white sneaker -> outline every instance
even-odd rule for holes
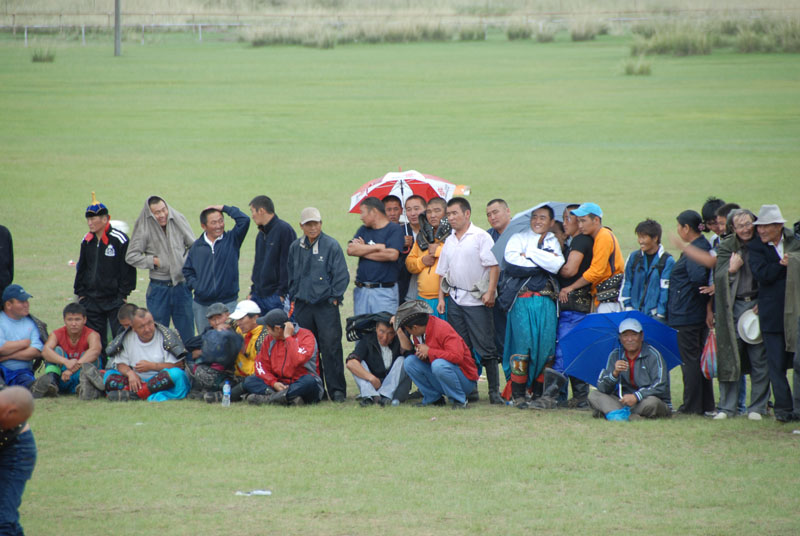
[[[762,419],[762,415],[756,412],[749,412],[748,415],[748,420],[755,421],[761,421]]]
[[[728,418],[728,416],[725,412],[721,411],[720,410],[713,418],[713,420],[724,420]]]

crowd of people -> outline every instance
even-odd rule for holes
[[[0,468],[0,488],[6,508],[0,516],[0,528],[18,528],[16,508],[35,461],[35,443],[26,422],[33,410],[33,399],[72,393],[85,401],[105,397],[110,401],[194,399],[285,405],[346,401],[345,369],[352,374],[361,406],[407,403],[464,409],[479,398],[478,379],[485,372],[488,402],[538,410],[562,407],[591,410],[596,418],[627,411],[632,418],[670,417],[674,412],[726,419],[742,414],[755,421],[772,412],[779,423],[800,419],[800,352],[795,352],[800,326],[800,221],[790,231],[778,205],[763,205],[757,213],[711,197],[698,212],[689,209],[678,214],[671,244],[681,252],[677,260],[663,248],[661,224],[648,218],[634,228],[640,248],[625,258],[615,233],[603,223],[603,211],[596,203],[568,204],[559,215],[549,203],[532,208],[519,231],[511,231],[511,212],[505,200],[493,199],[486,205],[488,231],[475,224],[467,198],[367,197],[359,205],[361,225],[343,251],[337,240],[323,232],[321,211],[311,206],[299,213],[300,238],[290,223],[279,218],[270,197],[259,195],[249,203],[250,217],[233,205],[209,206],[198,215],[203,233],[196,238],[186,217],[157,195],[147,198],[130,236],[111,224],[109,210],[94,197],[85,212],[88,231],[81,243],[74,283],[75,300],[63,309],[63,325],[49,333],[45,324],[29,311],[31,295],[15,281],[12,233],[0,225]],[[569,374],[563,341],[588,315],[638,310],[644,320],[664,323],[676,330],[683,380],[682,405],[672,407],[668,366],[637,316],[624,318],[613,335],[619,339],[593,384]],[[239,286],[239,255],[252,220],[258,227],[250,288],[243,300]],[[358,258],[352,296],[354,315],[346,319],[347,340],[357,343],[345,359],[340,311],[351,279],[344,255]],[[719,396],[716,401],[712,382],[701,366],[701,355],[713,328]],[[145,308],[127,301],[137,282],[137,268],[150,272]],[[746,375],[750,376],[750,401],[746,403]],[[787,370],[794,367],[793,387],[788,384]],[[233,229],[226,230],[226,216],[234,221]]]
[[[678,214],[671,244],[682,252],[677,260],[664,249],[661,224],[648,218],[634,228],[640,248],[625,258],[616,234],[603,223],[603,210],[595,203],[567,204],[558,215],[549,203],[532,208],[529,224],[508,234],[512,214],[505,200],[495,198],[486,205],[487,231],[476,224],[467,198],[367,197],[359,203],[361,225],[343,251],[338,241],[322,231],[322,214],[314,207],[302,209],[299,238],[291,224],[279,218],[271,198],[261,195],[249,201],[250,216],[232,205],[209,206],[198,214],[203,233],[196,238],[186,217],[159,196],[148,196],[130,235],[112,225],[109,212],[94,196],[85,213],[88,232],[81,243],[74,283],[75,300],[63,309],[63,325],[51,332],[29,309],[31,296],[13,280],[13,247],[8,229],[0,228],[3,311],[0,315],[0,386],[24,386],[37,398],[73,392],[86,401],[101,397],[114,401],[194,398],[219,403],[228,384],[231,401],[258,404],[300,404],[347,399],[346,371],[353,375],[360,405],[403,403],[410,399],[423,406],[449,404],[462,409],[479,398],[477,378],[485,373],[489,403],[544,410],[562,407],[590,409],[599,417],[616,404],[628,405],[636,415],[667,416],[674,411],[723,419],[744,413],[754,421],[773,411],[777,421],[795,420],[800,412],[800,374],[795,374],[794,397],[785,372],[800,361],[794,358],[800,307],[800,243],[776,205],[763,205],[757,213],[711,197],[699,212],[689,209]],[[588,315],[634,310],[675,328],[682,363],[683,395],[679,409],[672,408],[668,369],[640,323],[627,323],[592,393],[588,382],[568,374],[561,341]],[[258,227],[250,287],[243,297],[239,287],[239,255],[252,221]],[[351,280],[344,255],[358,259],[352,294],[354,316],[347,319],[347,339],[358,344],[344,357],[341,309]],[[712,381],[703,374],[700,358],[711,328],[716,332],[719,399],[715,399]],[[150,272],[144,308],[126,301],[136,286],[138,268]],[[746,403],[746,375],[750,375],[750,403]],[[235,225],[226,231],[226,215]]]

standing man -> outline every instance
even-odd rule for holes
[[[34,410],[34,401],[30,393],[22,387],[10,387],[0,392],[0,506],[0,534],[23,535],[23,530],[19,522],[19,511],[26,482],[30,479],[34,470],[37,454],[36,446],[32,431],[26,421],[30,418]]]
[[[399,304],[397,281],[399,273],[398,257],[404,248],[403,227],[390,221],[386,214],[383,203],[375,197],[368,197],[361,202],[360,209],[362,225],[347,246],[347,255],[359,258],[354,291],[354,315],[383,312],[395,312]]]
[[[790,310],[797,311],[798,303],[786,304],[788,252],[798,246],[792,233],[783,227],[785,222],[778,205],[763,205],[754,224],[759,237],[748,242],[750,268],[754,278],[757,282],[759,302],[757,311],[767,359],[768,371],[774,397],[774,407],[775,419],[780,422],[789,422],[798,418],[797,413],[800,409],[794,406],[791,389],[786,376],[786,370],[792,366],[793,360],[789,342],[793,330],[797,329],[798,321],[796,315],[792,318],[785,314],[788,304]],[[800,363],[794,359],[795,391],[800,385]],[[798,274],[792,273],[793,280]]]
[[[74,292],[86,310],[88,327],[99,333],[103,348],[107,341],[107,324],[111,326],[112,338],[119,330],[117,315],[119,309],[136,286],[136,269],[125,262],[129,241],[125,233],[112,227],[109,223],[109,215],[107,207],[98,201],[92,191],[92,204],[87,207],[85,215],[89,231],[82,241],[74,284]]]
[[[486,211],[487,219],[490,225],[488,232],[495,243],[505,231],[511,220],[511,213],[507,202],[502,199],[498,198],[492,200],[487,203]],[[495,338],[495,344],[499,356],[503,357],[507,322],[507,312],[500,307],[493,307],[492,310],[494,320]],[[498,285],[500,285],[504,276],[501,265],[501,271],[498,280]]]
[[[382,200],[387,218],[393,223],[400,224],[400,218],[403,212],[401,199],[397,196],[393,195],[388,195]]]
[[[0,295],[5,288],[13,282],[14,271],[13,242],[11,232],[4,226],[0,225]]]
[[[182,269],[189,249],[195,240],[191,227],[184,215],[168,205],[162,197],[151,196],[147,200],[135,224],[125,259],[128,264],[136,268],[149,270],[149,284],[146,295],[147,308],[152,312],[155,322],[168,327],[171,319],[182,340],[186,341],[194,335],[191,292],[186,285]]]
[[[493,242],[489,234],[471,223],[471,206],[464,197],[454,197],[448,202],[446,216],[454,232],[445,240],[436,272],[443,277],[450,290],[447,299],[447,313],[449,322],[474,353],[479,354],[481,363],[486,370],[490,404],[505,404],[499,392],[498,354],[494,339],[494,321],[492,309],[495,305],[496,292],[499,274],[498,262],[492,251]],[[438,313],[445,314],[445,294],[440,285]]]
[[[596,298],[597,307],[596,312],[600,313],[617,312],[621,311],[622,307],[618,300],[624,272],[624,261],[618,241],[611,230],[602,224],[602,210],[597,204],[589,202],[581,205],[571,212],[578,217],[580,231],[593,238],[593,253],[590,267],[574,282],[561,290],[561,295],[566,296],[571,292],[577,289],[591,284],[593,293],[601,292]]]
[[[217,205],[208,207],[200,213],[200,222],[204,232],[192,245],[183,267],[183,273],[187,286],[195,292],[192,307],[197,334],[201,334],[209,324],[205,312],[211,304],[218,302],[225,304],[229,311],[236,308],[239,290],[239,275],[238,264],[241,246],[249,228],[250,219],[235,206]],[[233,230],[225,232],[224,213],[234,219],[235,223]]]
[[[427,203],[423,197],[418,195],[412,195],[405,202],[405,213],[408,223],[404,225],[404,248],[399,257],[398,262],[400,265],[398,283],[399,299],[400,303],[417,298],[417,278],[415,273],[409,271],[406,265],[407,256],[410,254],[421,228],[420,216],[424,216],[426,211]],[[422,221],[426,221],[424,217]]]
[[[34,381],[32,361],[40,356],[43,348],[42,336],[36,323],[31,316],[29,310],[29,300],[32,296],[25,291],[20,285],[12,284],[5,289],[2,295],[2,312],[0,312],[0,387],[19,385],[30,389]]]
[[[289,282],[287,264],[289,247],[296,238],[296,234],[291,225],[279,218],[275,212],[273,201],[267,195],[261,195],[252,199],[249,205],[253,221],[258,227],[259,231],[256,238],[255,253],[255,259],[251,278],[252,282],[249,299],[256,303],[262,311],[267,311],[277,308],[283,308],[288,314],[289,308],[288,290]]]
[[[510,209],[506,201],[500,198],[491,200],[487,205],[486,210],[487,219],[491,229],[487,230],[495,243],[507,227],[511,220],[511,216]]]
[[[294,301],[294,318],[300,326],[311,331],[318,343],[321,356],[322,374],[330,399],[336,402],[343,402],[346,397],[346,384],[344,372],[340,310],[344,294],[349,282],[349,275],[343,252],[337,241],[321,231],[322,223],[320,211],[312,206],[301,210],[300,220],[303,236],[291,244],[288,255],[289,292]]]
[[[622,303],[626,310],[637,310],[664,323],[666,316],[669,280],[675,261],[670,254],[666,252],[661,242],[662,230],[661,225],[654,220],[648,219],[639,223],[635,229],[640,249],[631,253],[625,266],[625,280],[621,295]]]

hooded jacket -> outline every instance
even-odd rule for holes
[[[150,209],[149,202],[152,196],[146,200],[143,208],[135,223],[125,259],[128,264],[137,268],[150,270],[150,278],[162,281],[170,281],[174,286],[185,281],[182,271],[188,250],[196,240],[191,227],[185,216],[164,202],[168,210],[168,217],[166,227],[162,229]],[[159,267],[154,266],[153,257],[159,257]]]
[[[81,242],[80,255],[76,270],[76,274],[74,282],[74,293],[81,297],[112,302],[124,300],[136,287],[136,269],[125,262],[125,258],[129,242],[127,235],[107,224],[106,228],[98,236],[93,233],[88,233]]]
[[[208,306],[216,302],[227,303],[238,299],[239,289],[239,277],[238,264],[241,246],[249,228],[250,218],[235,206],[224,205],[222,212],[233,218],[235,222],[234,229],[225,232],[214,244],[214,249],[206,242],[205,233],[201,234],[190,248],[183,267],[183,273],[188,287],[194,291],[194,301],[203,306]]]

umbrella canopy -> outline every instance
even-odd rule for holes
[[[506,244],[512,235],[530,228],[530,220],[532,212],[537,209],[544,206],[549,206],[553,209],[556,221],[562,221],[563,217],[563,211],[570,203],[547,201],[534,206],[526,210],[515,215],[509,223],[506,229],[498,239],[491,250],[502,267]]]
[[[361,201],[368,197],[375,197],[381,199],[389,195],[394,195],[401,199],[402,205],[411,195],[420,195],[427,201],[435,197],[441,197],[448,201],[455,195],[468,195],[470,189],[463,185],[456,185],[437,176],[420,173],[414,170],[388,173],[382,177],[370,181],[361,186],[351,197],[349,213],[359,213]]]
[[[559,343],[563,352],[565,369],[563,374],[573,376],[596,386],[600,373],[606,366],[609,354],[620,346],[618,329],[621,322],[627,318],[635,318],[643,326],[644,340],[659,351],[664,359],[668,370],[682,364],[677,342],[677,331],[653,318],[649,317],[638,311],[626,311],[618,313],[598,314],[589,314],[574,327]]]

